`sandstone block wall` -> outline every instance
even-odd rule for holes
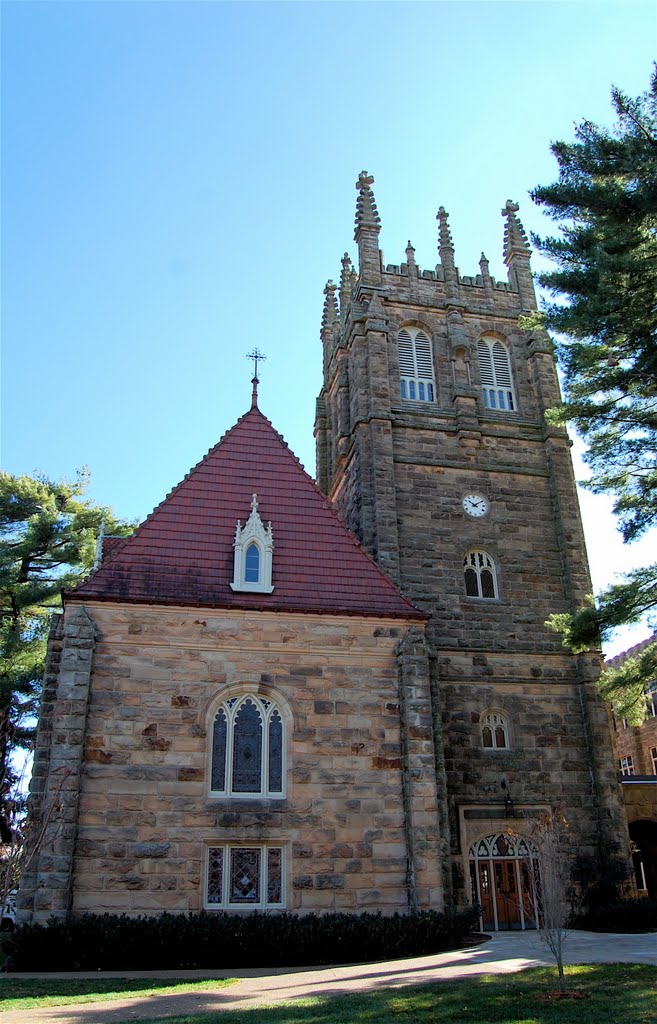
[[[294,910],[405,911],[414,900],[439,909],[442,905],[442,871],[429,850],[439,830],[434,765],[428,731],[428,670],[407,681],[408,701],[400,689],[401,676],[397,648],[408,627],[404,623],[328,616],[299,616],[90,604],[86,607],[99,632],[92,676],[74,868],[73,911],[148,913],[162,910],[193,911],[203,907],[206,846],[230,841],[282,843],[286,852],[286,907]],[[214,705],[228,691],[252,691],[277,700],[288,710],[286,799],[217,798],[209,795],[209,735]],[[412,812],[417,828],[416,852],[409,845],[404,806]],[[409,740],[402,742],[402,728],[409,729]]]

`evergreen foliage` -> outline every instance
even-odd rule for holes
[[[596,493],[611,494],[624,541],[631,542],[657,523],[657,69],[653,71],[649,91],[634,100],[613,88],[611,101],[618,120],[612,131],[585,120],[577,127],[575,143],[557,142],[551,147],[559,166],[558,182],[536,188],[531,195],[561,227],[558,237],[532,238],[536,246],[558,266],[537,276],[555,299],[545,307],[544,324],[557,333],[556,352],[564,377],[564,401],[548,415],[554,423],[573,422],[589,446],[585,458],[592,472],[587,486]],[[553,616],[551,624],[574,650],[582,650],[604,638],[618,625],[636,622],[657,608],[657,563],[631,573],[624,582],[611,587],[593,604],[573,617]],[[657,650],[635,667],[632,685],[618,674],[607,673],[604,686],[623,716],[634,722],[640,721],[644,706],[642,687],[651,679]]]
[[[364,962],[425,955],[463,945],[471,932],[477,927],[479,908],[443,913],[427,911],[411,915],[347,914],[230,914],[225,912],[189,914],[164,913],[156,917],[129,917],[125,915],[88,915],[66,922],[53,919],[46,925],[26,925],[19,928],[5,945],[9,970],[24,971],[218,969]]]
[[[0,842],[10,844],[21,799],[17,789],[18,778],[11,754],[19,748],[30,748],[39,700],[50,617],[61,604],[62,590],[75,584],[92,566],[101,520],[108,533],[126,534],[132,529],[116,521],[109,509],[97,506],[83,496],[89,483],[87,471],[80,472],[74,482],[63,480],[54,482],[42,477],[14,476],[0,470]]]
[[[657,931],[657,899],[639,896],[634,898],[619,900],[594,908],[576,918],[573,927],[582,930],[601,932],[622,933],[635,933]]]

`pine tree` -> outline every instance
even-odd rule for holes
[[[557,142],[551,147],[560,167],[558,182],[536,188],[531,195],[562,228],[559,237],[533,238],[535,245],[559,267],[538,275],[538,281],[556,299],[545,307],[545,325],[557,333],[557,355],[564,378],[564,402],[549,414],[553,423],[572,421],[589,446],[585,459],[592,473],[587,485],[593,492],[611,494],[624,541],[631,542],[657,523],[657,69],[653,71],[649,91],[633,100],[614,88],[611,101],[618,120],[612,131],[584,120],[576,130],[576,143]],[[554,616],[552,622],[574,651],[606,638],[617,625],[637,622],[657,608],[657,563],[631,573],[624,582],[611,587],[574,617]],[[606,695],[618,705],[619,712],[633,722],[640,721],[644,712],[643,686],[651,680],[657,661],[657,644],[632,669],[632,685],[625,674],[606,673],[603,682]]]
[[[50,616],[61,604],[61,591],[78,581],[92,566],[100,523],[104,520],[106,532],[126,534],[131,528],[115,520],[110,510],[96,505],[83,497],[89,481],[86,471],[79,473],[75,483],[64,480],[53,482],[45,478],[16,477],[0,470],[0,842],[10,842],[19,797],[17,772],[12,756],[18,749],[30,747],[39,700]]]

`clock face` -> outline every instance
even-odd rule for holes
[[[471,517],[478,518],[485,516],[489,509],[489,501],[484,497],[475,493],[464,496],[462,503],[464,511]]]

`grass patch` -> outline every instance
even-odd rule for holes
[[[236,979],[212,979],[195,981],[173,980],[158,982],[151,978],[133,979],[126,978],[70,979],[62,978],[18,979],[0,978],[0,1013],[12,1010],[23,1010],[43,1007],[116,1000],[132,994],[145,997],[156,995],[176,995],[200,989],[205,990],[222,988],[235,983]]]
[[[264,1019],[269,1024],[598,1024],[602,1021],[619,1024],[654,1024],[657,1020],[657,1000],[654,993],[655,969],[646,965],[617,964],[567,967],[566,972],[571,990],[583,994],[579,999],[553,1000],[545,997],[555,986],[555,971],[548,968],[532,969],[513,975],[492,975],[459,981],[437,983],[416,988],[386,989],[367,994],[309,998],[292,1003],[270,1005],[264,1014],[262,1006],[242,1011],[204,1012],[187,1016],[139,1022],[143,1024],[260,1024]]]

